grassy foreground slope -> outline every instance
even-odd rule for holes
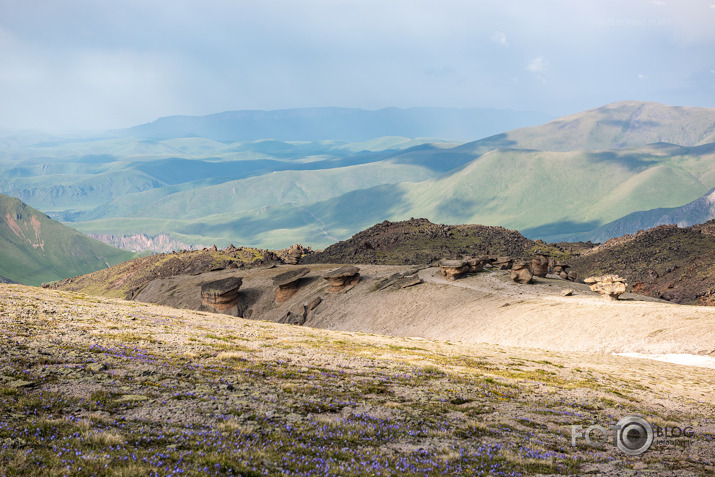
[[[44,214],[24,204],[17,199],[0,194],[0,275],[16,282],[33,285],[92,272],[133,258],[135,254],[112,247],[90,238],[49,218]]]
[[[531,349],[328,331],[249,320],[12,285],[0,285],[0,400],[2,412],[0,471],[3,475],[199,475],[403,475],[407,476],[577,474],[628,475],[634,471],[691,476],[712,474],[715,402],[710,370],[601,354],[554,352]],[[642,415],[657,427],[691,427],[694,436],[658,440],[643,456],[630,457],[609,443],[600,448],[589,447],[582,438],[572,447],[571,426],[612,425],[628,414]]]

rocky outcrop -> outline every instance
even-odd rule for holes
[[[441,260],[439,263],[441,273],[446,279],[451,280],[455,280],[461,277],[469,271],[469,264],[464,260]]]
[[[359,268],[355,266],[345,266],[327,273],[322,277],[330,283],[329,292],[337,292],[345,290],[353,286],[358,283],[360,279]]]
[[[610,274],[608,275],[589,277],[584,280],[584,283],[589,284],[592,291],[598,292],[603,297],[610,300],[617,300],[620,295],[626,291],[627,285],[624,278],[622,278],[617,275]]]
[[[126,250],[136,252],[151,251],[157,253],[165,253],[182,250],[194,250],[203,248],[203,245],[193,245],[174,239],[170,235],[163,233],[153,236],[138,233],[134,234],[124,235],[105,234],[89,233],[88,236],[107,244]]]
[[[516,261],[513,266],[510,273],[510,278],[515,282],[521,284],[526,284],[531,283],[534,275],[528,263],[524,261]]]
[[[481,256],[476,258],[470,257],[465,257],[465,261],[467,262],[468,267],[468,273],[475,273],[483,271],[485,264],[490,263],[489,256]]]
[[[300,287],[299,280],[311,271],[307,268],[298,268],[300,269],[290,270],[273,277],[273,284],[279,288],[276,291],[276,302],[279,303],[285,301],[295,295]]]
[[[239,316],[239,289],[242,284],[242,278],[238,277],[230,277],[206,283],[201,285],[201,296],[202,302],[200,310],[209,312],[226,314],[234,316]]]
[[[413,269],[400,273],[395,273],[378,281],[376,285],[376,288],[381,291],[390,288],[390,287],[405,288],[422,283],[422,279],[418,276],[419,269]]]
[[[533,258],[531,262],[531,269],[534,276],[541,277],[546,277],[548,273],[549,269],[549,255],[544,252],[537,252],[536,257]]]
[[[492,265],[499,270],[506,270],[511,269],[514,262],[512,258],[508,256],[500,256],[492,261]]]
[[[556,262],[553,267],[553,274],[565,280],[575,281],[578,277],[577,272],[573,271],[569,271],[570,265],[564,262]]]
[[[298,265],[305,252],[305,250],[301,244],[296,244],[291,246],[286,255],[283,261],[287,264]]]

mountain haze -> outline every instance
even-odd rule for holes
[[[388,108],[375,111],[345,108],[304,108],[272,111],[232,111],[204,116],[173,116],[161,118],[151,123],[111,132],[118,136],[162,139],[198,136],[224,142],[249,141],[269,138],[285,141],[312,141],[330,139],[353,141],[363,141],[384,136],[433,137],[465,140],[489,135],[525,124],[538,124],[548,119],[547,115],[541,113],[491,109],[421,108]]]

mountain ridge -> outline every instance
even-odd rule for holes
[[[547,115],[540,113],[484,108],[440,108],[436,107],[396,108],[385,108],[373,111],[356,108],[325,107],[321,108],[299,108],[267,111],[261,110],[249,110],[229,111],[201,116],[190,116],[184,115],[163,117],[152,122],[121,130],[110,131],[110,135],[147,137],[157,139],[198,136],[223,141],[240,141],[261,139],[296,140],[300,141],[311,140],[338,139],[352,141],[362,141],[384,136],[429,137],[440,137],[444,139],[463,139],[476,136],[485,136],[506,129],[511,129],[518,123],[537,124],[548,119]]]

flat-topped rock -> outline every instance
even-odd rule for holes
[[[323,277],[327,279],[330,278],[337,278],[341,277],[352,276],[359,272],[359,267],[355,266],[351,266],[347,265],[349,266],[344,266],[327,273]]]
[[[276,293],[276,302],[279,303],[285,301],[297,293],[300,286],[299,280],[310,272],[309,268],[305,267],[285,272],[273,277],[273,284],[278,286]]]
[[[500,270],[506,270],[511,269],[514,262],[512,258],[508,256],[502,256],[497,258],[491,263],[494,267]]]
[[[229,277],[223,279],[205,283],[201,285],[201,298],[202,302],[200,310],[216,313],[228,314],[234,316],[238,316],[239,289],[242,284],[242,277]]]
[[[327,273],[323,276],[330,284],[329,292],[338,292],[353,286],[358,283],[360,278],[359,271],[359,267],[353,266],[344,266]]]
[[[468,266],[468,273],[475,273],[483,271],[484,267],[489,261],[488,257],[466,257],[465,260]]]
[[[440,271],[443,276],[449,280],[455,280],[461,277],[468,272],[469,268],[469,264],[464,260],[445,260],[447,259],[439,261]]]
[[[568,263],[557,261],[553,267],[553,274],[561,278],[566,280],[575,281],[578,276],[577,272],[567,270],[572,267]]]
[[[296,269],[287,271],[273,277],[273,285],[280,286],[284,286],[296,281],[309,273],[310,269],[306,267]]]
[[[614,274],[610,274],[608,275],[587,277],[584,281],[584,283],[589,284],[592,291],[596,292],[606,299],[613,300],[617,300],[619,296],[625,292],[627,287],[626,279]]]

